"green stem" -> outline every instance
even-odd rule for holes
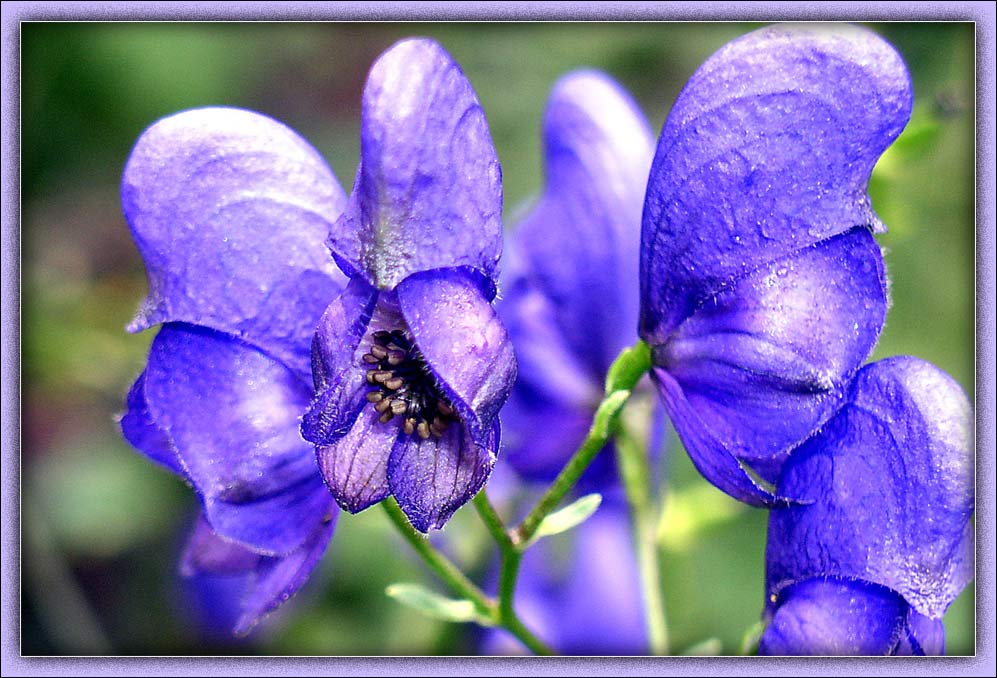
[[[480,616],[506,629],[535,654],[548,655],[554,654],[553,650],[535,636],[518,618],[514,613],[507,615],[503,613],[501,606],[487,596],[453,563],[433,547],[426,537],[414,529],[394,499],[390,498],[381,503],[389,518],[401,534],[433,572],[442,580],[459,596],[472,602]]]
[[[503,522],[490,502],[485,489],[483,489],[473,498],[473,503],[483,522],[495,541],[503,551],[507,548],[512,548],[512,542],[509,534]]]
[[[646,446],[638,441],[647,439],[646,430],[643,435],[633,435],[630,430],[637,422],[631,422],[627,412],[616,438],[616,446],[620,472],[632,517],[635,551],[640,575],[642,595],[651,653],[655,655],[668,655],[669,643],[665,605],[661,583],[660,551],[657,540],[657,524],[651,486],[651,471]]]
[[[458,595],[473,602],[479,615],[491,619],[495,619],[495,604],[472,582],[466,577],[462,571],[441,553],[435,549],[425,536],[414,529],[394,499],[389,498],[381,503],[386,513],[401,534],[428,566]]]
[[[479,515],[499,547],[501,555],[501,564],[499,588],[498,611],[500,623],[516,635],[536,654],[550,654],[549,650],[544,647],[522,623],[515,612],[514,605],[515,592],[523,551],[515,545],[510,534],[488,498],[486,491],[482,490],[473,500]],[[525,638],[533,638],[529,643]]]
[[[599,405],[587,436],[540,500],[511,535],[514,544],[519,548],[532,538],[543,519],[552,512],[574,486],[596,456],[605,446],[615,432],[620,412],[640,379],[651,367],[650,349],[644,342],[638,341],[636,345],[623,351],[614,362],[607,375],[605,396]]]

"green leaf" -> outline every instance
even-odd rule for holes
[[[541,522],[528,545],[535,543],[539,538],[558,534],[574,528],[589,518],[598,508],[601,503],[602,497],[596,492],[582,497],[565,507],[546,516]]]
[[[492,625],[492,621],[479,614],[472,601],[464,599],[451,599],[436,593],[419,584],[409,583],[397,583],[388,586],[385,591],[388,596],[407,606],[416,610],[431,618],[452,622],[473,622],[487,626]]]
[[[739,656],[749,656],[757,654],[758,644],[759,640],[765,629],[765,625],[761,620],[751,625],[745,632],[742,638],[741,645],[739,652]]]
[[[709,638],[686,648],[681,654],[684,656],[717,656],[721,653],[722,647],[721,641],[717,638]]]

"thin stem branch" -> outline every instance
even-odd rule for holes
[[[486,595],[452,562],[441,553],[421,534],[412,527],[401,509],[392,497],[381,503],[390,520],[401,534],[433,572],[442,580],[459,596],[472,602],[480,616],[509,631],[532,652],[539,655],[553,655],[554,651],[532,633],[512,611],[504,612],[502,607]]]
[[[540,500],[521,523],[511,534],[514,544],[519,548],[528,543],[545,517],[553,511],[573,487],[597,455],[606,445],[616,430],[620,412],[640,379],[651,367],[650,348],[643,342],[639,340],[635,346],[624,350],[613,363],[607,376],[605,396],[598,407],[587,436]]]
[[[491,600],[472,582],[464,574],[461,570],[434,547],[426,537],[413,528],[395,500],[390,498],[382,502],[385,512],[401,534],[433,572],[442,580],[458,595],[473,602],[479,614],[485,618],[495,619],[496,604]]]
[[[495,541],[501,549],[512,548],[512,541],[502,520],[488,498],[486,490],[482,489],[473,499],[473,503],[480,517]]]
[[[631,513],[633,526],[634,546],[640,574],[642,597],[644,602],[645,622],[648,632],[651,653],[655,655],[666,655],[670,649],[664,598],[661,583],[660,551],[657,540],[657,519],[654,508],[651,487],[651,472],[646,445],[640,441],[641,437],[631,432],[631,422],[628,412],[623,414],[624,422],[616,436],[616,446],[621,476]]]

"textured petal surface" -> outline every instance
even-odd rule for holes
[[[127,161],[121,188],[124,213],[146,265],[150,287],[149,296],[129,329],[136,332],[162,322],[183,321],[229,332],[254,343],[302,373],[307,375],[311,334],[323,310],[346,283],[330,259],[323,241],[345,207],[346,199],[334,175],[318,154],[292,130],[264,116],[239,109],[205,108],[180,113],[161,120],[143,133]]]
[[[729,454],[749,462],[779,462],[789,449],[815,431],[838,406],[844,385],[873,349],[883,325],[887,308],[885,276],[881,253],[870,232],[860,227],[759,268],[716,293],[683,322],[665,343],[654,348],[654,361],[675,379],[698,420],[672,416],[677,429],[689,448],[695,440],[711,441],[714,449],[689,449],[692,455]],[[769,468],[757,468],[772,483],[777,479],[778,463],[768,463]],[[706,427],[707,431],[693,434],[692,426]]]
[[[731,452],[727,450],[724,443],[700,418],[698,413],[685,396],[680,385],[664,370],[653,368],[652,375],[669,416],[695,467],[711,483],[736,499],[757,506],[771,506],[780,502],[780,498],[754,480]]]
[[[859,225],[881,230],[865,189],[875,161],[900,132],[909,118],[912,98],[910,80],[901,58],[890,45],[866,29],[838,24],[771,27],[750,34],[723,47],[694,74],[673,107],[662,133],[648,184],[641,239],[641,336],[654,345],[665,339],[682,320],[729,281],[767,262]]]
[[[571,351],[580,358],[588,377],[599,382],[619,351],[635,342],[638,313],[638,251],[641,212],[653,150],[653,137],[635,102],[612,80],[599,72],[583,71],[567,75],[556,84],[548,103],[544,126],[546,187],[540,202],[516,230],[512,246],[526,263],[521,274],[551,301],[553,313],[547,321],[559,327]]]
[[[146,373],[146,398],[156,422],[170,435],[187,475],[203,501],[206,516],[216,533],[270,555],[287,554],[299,547],[310,534],[316,518],[327,511],[329,499],[317,467],[312,446],[301,439],[298,428],[312,391],[296,375],[271,357],[229,335],[187,325],[169,324],[160,331],[152,346]]]
[[[920,613],[937,620],[973,576],[973,536],[970,518],[974,504],[974,458],[972,406],[958,385],[938,368],[917,359],[903,357],[876,362],[859,372],[850,390],[847,404],[818,434],[793,454],[784,468],[777,491],[813,503],[774,510],[770,517],[767,556],[768,590],[774,593],[802,578],[825,575],[861,579],[894,589]]]
[[[137,379],[129,391],[126,401],[126,411],[120,422],[122,432],[126,440],[150,459],[182,477],[185,473],[168,434],[158,426],[149,411],[145,395],[145,373],[143,372]]]
[[[508,397],[516,377],[516,361],[508,334],[491,305],[474,282],[459,270],[441,270],[428,273],[414,274],[397,287],[398,299],[402,314],[415,341],[437,379],[438,384],[468,427],[473,438],[481,445],[490,434],[492,423]]]
[[[484,439],[479,442],[470,433],[467,426],[452,424],[441,437],[433,436],[425,440],[416,435],[399,435],[388,463],[388,476],[391,492],[414,527],[423,532],[442,528],[454,512],[477,494],[487,479],[495,463],[500,434],[500,424],[496,418]]]
[[[630,524],[625,506],[604,504],[592,517],[562,537],[544,539],[525,553],[522,563],[515,601],[517,610],[527,625],[555,647],[559,653],[570,655],[643,655],[648,650],[637,564],[634,559]],[[502,629],[488,632],[484,649],[488,654],[520,654],[524,649]],[[573,540],[568,548],[563,542]]]
[[[378,421],[379,413],[372,407],[367,407],[360,412],[346,435],[329,444],[317,447],[319,466],[326,483],[340,506],[351,513],[356,513],[382,500],[389,494],[388,474],[388,460],[401,430],[396,422],[382,423]]]
[[[828,656],[887,655],[892,653],[905,633],[908,607],[903,598],[891,590],[859,581],[816,578],[797,583],[784,591],[769,625],[759,641],[759,655],[824,655]]]
[[[230,589],[231,595],[239,596],[239,603],[232,607],[237,611],[232,622],[234,634],[241,635],[248,633],[269,613],[291,598],[304,584],[324,553],[334,529],[337,512],[332,502],[328,500],[326,512],[317,514],[312,524],[312,532],[300,546],[286,556],[276,557],[261,555],[219,537],[202,517],[197,524],[187,545],[181,564],[181,571],[186,577],[235,579],[239,585]]]
[[[330,234],[329,245],[340,260],[348,261],[379,289],[392,289],[411,273],[443,267],[466,266],[489,278],[494,277],[501,252],[501,171],[485,118],[474,91],[457,64],[437,43],[427,39],[408,39],[393,46],[373,65],[364,90],[361,129],[360,165],[346,213]]]
[[[316,394],[316,398],[305,414],[302,425],[302,435],[308,440],[317,444],[328,444],[346,434],[350,429],[364,403],[364,394],[367,390],[365,374],[370,367],[363,364],[362,355],[369,349],[369,336],[379,294],[361,279],[354,278],[344,292],[326,310],[319,322],[312,344],[312,371]]]
[[[941,620],[933,619],[922,615],[912,608],[909,608],[906,629],[895,652],[896,655],[911,656],[941,656],[945,654],[945,629]]]

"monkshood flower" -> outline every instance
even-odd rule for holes
[[[503,299],[499,309],[517,353],[519,376],[502,416],[505,428],[504,443],[510,463],[525,477],[544,480],[553,478],[585,437],[603,393],[603,382],[609,366],[620,351],[635,342],[638,313],[638,254],[640,217],[653,149],[653,136],[635,102],[609,76],[593,71],[580,71],[565,76],[554,87],[547,106],[543,130],[546,185],[542,197],[516,229],[507,249]],[[601,479],[614,467],[612,454],[600,454],[588,476]]]
[[[363,93],[360,164],[347,208],[331,230],[327,245],[350,280],[346,290],[325,311],[314,338],[312,363],[316,397],[303,419],[302,436],[315,444],[322,475],[340,506],[354,514],[392,495],[419,531],[442,527],[452,514],[480,490],[495,463],[499,440],[499,413],[515,380],[516,366],[511,343],[491,304],[496,294],[497,266],[501,251],[501,171],[484,116],[471,86],[456,63],[438,44],[428,40],[407,40],[396,45],[374,64]]]
[[[883,325],[887,303],[884,262],[871,233],[886,230],[872,209],[866,188],[874,163],[907,123],[911,108],[911,85],[904,63],[891,46],[866,29],[839,25],[768,27],[730,43],[703,64],[679,96],[664,127],[649,178],[641,238],[641,337],[652,347],[653,377],[676,429],[698,469],[710,481],[739,500],[770,505],[775,498],[743,468],[743,463],[772,483],[785,456],[840,408],[847,383],[872,350]]]
[[[631,540],[632,530],[627,508],[623,501],[605,501],[595,514],[568,534],[540,541],[524,554],[514,604],[522,619],[563,655],[639,655],[647,653],[648,642],[637,565]],[[485,654],[520,654],[524,649],[505,631],[497,629],[487,631],[482,647]],[[570,545],[563,544],[563,539],[570,539]]]
[[[222,108],[208,108],[179,113],[156,123],[142,134],[126,163],[121,190],[124,213],[147,269],[150,294],[129,329],[136,332],[163,323],[151,346],[147,365],[130,391],[121,424],[124,435],[140,451],[188,481],[197,492],[204,512],[184,552],[183,574],[239,578],[235,633],[247,633],[262,616],[286,600],[304,583],[330,540],[337,509],[323,482],[311,447],[298,433],[301,416],[313,396],[310,369],[310,340],[323,309],[346,285],[328,256],[323,240],[345,207],[346,197],[326,163],[303,139],[278,122],[252,112]]]
[[[800,504],[771,510],[768,535],[766,629],[758,646],[761,654],[824,654],[828,655],[943,654],[944,646],[943,613],[973,576],[973,531],[970,519],[974,506],[972,406],[958,385],[941,370],[919,359],[900,356],[863,367],[850,386],[842,409],[813,437],[806,441],[786,462],[776,491],[800,499]]]

